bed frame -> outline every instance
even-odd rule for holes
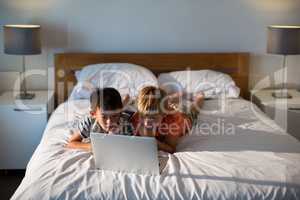
[[[102,53],[60,53],[55,55],[55,103],[57,105],[65,101],[68,97],[73,87],[76,83],[75,75],[75,71],[80,69],[87,65],[99,63],[131,63],[144,66],[153,72],[158,76],[159,73],[182,70],[191,70],[210,69],[223,72],[230,75],[236,82],[237,86],[241,88],[241,97],[248,99],[249,96],[248,91],[249,53],[148,53],[108,53],[110,54]]]

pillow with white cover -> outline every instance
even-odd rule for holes
[[[240,89],[236,85],[233,79],[229,75],[219,72],[211,70],[199,70],[197,71],[178,71],[167,73],[160,74],[158,78],[158,82],[159,86],[165,90],[169,94],[177,92],[183,92],[192,93],[203,92],[206,98],[216,98],[223,95],[229,98],[238,98],[240,93]]]
[[[146,86],[150,85],[154,86],[158,86],[157,79],[153,73],[149,70],[144,67],[138,65],[126,63],[105,63],[99,64],[89,65],[85,67],[80,71],[76,71],[75,74],[77,81],[77,83],[73,89],[69,99],[88,99],[92,91],[96,88],[112,87],[118,90],[122,96],[128,94],[129,94],[131,98],[135,98],[138,94],[139,90]]]

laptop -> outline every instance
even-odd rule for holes
[[[159,163],[158,158],[157,143],[155,138],[149,137],[141,137],[120,135],[116,135],[97,133],[91,133],[91,139],[92,149],[94,156],[96,168],[102,170],[106,170],[119,172],[140,174],[153,175],[159,175]]]

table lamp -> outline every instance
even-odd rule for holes
[[[286,69],[287,57],[289,55],[295,55],[300,54],[300,26],[277,26],[273,25],[268,27],[268,33],[267,52],[271,54],[276,54],[283,55],[283,65],[282,67],[284,72],[281,74],[283,74],[283,78],[282,89],[276,91],[271,95],[275,98],[292,98],[292,97],[287,91],[286,83],[285,78],[287,74],[287,67]]]
[[[4,25],[4,53],[14,55],[22,55],[22,81],[21,91],[17,98],[20,99],[33,99],[36,95],[33,93],[28,93],[26,85],[25,70],[26,65],[25,62],[25,55],[35,55],[41,53],[41,44],[40,29],[40,25]]]

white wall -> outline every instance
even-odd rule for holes
[[[300,24],[300,0],[294,0],[86,0],[49,0],[45,1],[37,0],[28,0],[24,1],[14,0],[0,0],[0,25],[12,23],[36,23],[42,25],[43,35],[43,54],[38,56],[32,56],[27,59],[28,68],[35,69],[50,69],[48,82],[44,77],[34,77],[29,86],[35,89],[53,87],[53,52],[70,51],[103,52],[208,52],[244,51],[252,53],[252,66],[250,72],[251,76],[250,83],[251,87],[266,77],[271,77],[276,70],[280,69],[281,57],[265,55],[266,37],[266,26],[270,24]],[[0,50],[0,71],[13,70],[19,70],[21,65],[21,59],[15,56],[4,55]],[[289,81],[296,84],[300,85],[300,76],[295,74],[300,72],[300,57],[289,58]],[[0,46],[3,46],[3,31],[0,31]],[[274,82],[273,77],[270,81]]]

